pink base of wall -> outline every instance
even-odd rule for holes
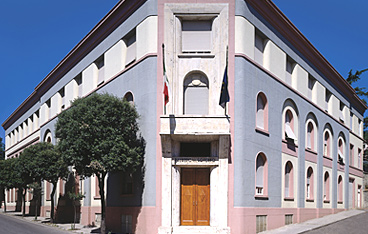
[[[122,232],[122,226],[121,215],[132,215],[132,229],[133,233],[138,234],[157,234],[157,230],[161,223],[161,218],[160,209],[153,207],[106,207],[106,225],[108,230],[115,232]]]
[[[304,222],[311,219],[318,218],[331,214],[334,214],[342,211],[345,209],[328,209],[306,208],[232,208],[229,217],[229,225],[231,229],[231,234],[248,234],[256,232],[256,215],[267,215],[267,230],[275,229],[281,227],[285,225],[285,215],[293,214],[293,223],[297,223]]]
[[[95,226],[96,224],[95,225],[96,214],[101,214],[101,208],[99,207],[81,207],[81,212],[80,223],[83,225],[90,225]]]

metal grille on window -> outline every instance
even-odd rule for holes
[[[267,229],[267,216],[265,215],[257,215],[256,218],[256,233],[263,232],[261,231],[266,231]]]
[[[129,234],[133,233],[132,230],[132,215],[123,215],[121,216],[122,228],[122,233],[125,234]]]
[[[288,225],[293,223],[293,214],[286,214],[285,217],[285,225]]]

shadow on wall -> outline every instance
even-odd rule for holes
[[[74,211],[73,200],[71,200],[67,194],[70,193],[78,193],[79,191],[79,187],[78,178],[76,179],[71,172],[65,184],[64,194],[59,195],[59,198],[56,204],[57,204],[55,215],[55,222],[58,223],[72,223],[74,222],[75,214],[76,216],[76,223],[80,223],[81,206],[80,201],[75,201],[76,212]]]
[[[145,185],[144,180],[145,172],[144,161],[142,156],[142,162],[135,172],[128,171],[111,173],[108,175],[107,184],[106,207],[106,229],[115,233],[136,233],[138,217],[142,208],[142,198]],[[145,152],[145,141],[142,137],[141,143]]]

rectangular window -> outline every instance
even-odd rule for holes
[[[78,74],[74,79],[78,86],[78,92],[76,96],[81,97],[82,95],[82,74]]]
[[[121,217],[122,229],[122,233],[133,233],[132,230],[132,215],[122,215]]]
[[[180,157],[210,157],[211,155],[211,143],[182,143],[184,142],[180,143]]]
[[[256,233],[262,232],[267,230],[267,216],[265,215],[256,215]]]
[[[182,53],[193,53],[200,52],[208,53],[211,51],[212,39],[211,41],[212,33],[212,20],[182,20]]]
[[[296,62],[288,56],[287,55],[286,68],[286,80],[285,80],[287,84],[292,85],[292,76],[293,70],[295,66]]]
[[[308,96],[312,101],[316,101],[313,99],[315,99],[313,93],[314,86],[316,81],[316,79],[309,74],[308,77]]]
[[[354,145],[352,144],[350,144],[350,148],[349,159],[349,165],[352,166],[354,165]]]
[[[339,119],[342,123],[343,122],[345,121],[344,112],[344,106],[345,106],[340,100],[340,108]]]
[[[123,171],[122,184],[122,195],[132,195],[133,193],[133,177],[132,173],[124,172]]]
[[[332,93],[328,90],[326,88],[325,99],[325,111],[327,112],[329,111],[330,101]]]
[[[286,214],[285,217],[285,225],[288,225],[293,224],[293,214]]]
[[[125,43],[127,48],[126,52],[126,56],[125,65],[127,66],[129,65],[136,60],[136,29],[134,29],[126,35],[123,39],[123,40]]]
[[[65,89],[63,86],[63,88],[58,91],[58,92],[60,96],[59,111],[60,112],[64,110],[65,108]]]
[[[265,38],[266,38],[260,31],[256,30],[255,37],[255,44],[254,59],[258,64],[263,65],[263,59],[265,43]]]
[[[95,62],[96,65],[98,70],[98,75],[97,84],[98,86],[102,84],[104,81],[104,55],[103,55],[99,57]]]
[[[361,158],[362,150],[360,149],[358,149],[358,168],[361,169],[361,164],[362,156]]]

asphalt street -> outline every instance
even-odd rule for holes
[[[311,231],[305,232],[303,233],[310,234],[322,234],[320,233],[327,234],[367,234],[368,232],[368,212],[366,212],[361,214],[330,224],[322,227]]]
[[[40,225],[26,220],[11,216],[0,213],[0,234],[70,234],[70,232],[63,230],[59,229],[56,227],[49,227],[44,225]]]

